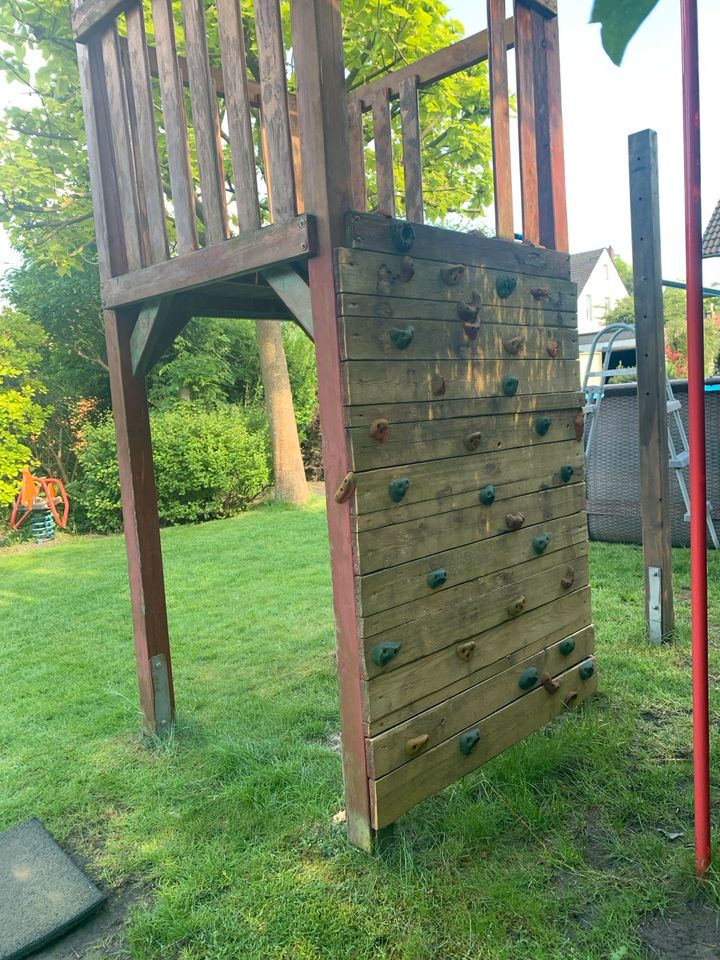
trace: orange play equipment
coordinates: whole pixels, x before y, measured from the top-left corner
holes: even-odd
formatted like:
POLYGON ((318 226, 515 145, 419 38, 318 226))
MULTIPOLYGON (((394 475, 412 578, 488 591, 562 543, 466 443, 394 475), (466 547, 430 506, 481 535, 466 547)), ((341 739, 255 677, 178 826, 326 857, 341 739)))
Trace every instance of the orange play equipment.
POLYGON ((19 492, 13 505, 10 523, 11 529, 18 530, 31 515, 49 513, 56 524, 62 528, 66 528, 69 511, 69 499, 63 483, 59 478, 45 478, 33 476, 28 467, 22 470, 22 480, 19 492))

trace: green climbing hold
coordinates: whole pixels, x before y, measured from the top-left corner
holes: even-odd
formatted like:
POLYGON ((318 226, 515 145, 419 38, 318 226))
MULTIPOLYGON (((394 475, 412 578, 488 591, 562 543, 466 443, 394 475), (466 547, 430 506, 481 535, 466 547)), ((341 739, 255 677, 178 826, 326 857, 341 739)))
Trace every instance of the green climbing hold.
POLYGON ((404 498, 410 485, 410 480, 406 478, 399 478, 392 481, 389 486, 389 494, 392 501, 398 504, 404 498))
POLYGON ((401 642, 386 642, 376 645, 373 649, 371 655, 371 659, 377 666, 382 667, 386 666, 397 654, 401 648, 401 642))
POLYGON ((495 488, 492 484, 488 484, 480 491, 479 498, 481 504, 488 506, 494 503, 496 496, 496 492, 495 488))
POLYGON ((514 275, 506 274, 501 274, 496 281, 496 292, 501 299, 506 299, 515 291, 517 284, 517 279, 514 275))
POLYGON ((463 734, 460 738, 459 744, 461 752, 465 755, 470 755, 477 745, 480 739, 480 733, 479 729, 474 729, 463 734))
POLYGON ((594 672, 594 663, 591 659, 582 664, 579 670, 579 675, 582 680, 588 680, 593 676, 594 672))
POLYGON ((549 534, 545 533, 534 538, 532 546, 535 553, 539 555, 542 555, 548 547, 550 540, 549 534))
POLYGON ((397 349, 402 350, 406 349, 409 346, 413 339, 415 334, 415 328, 410 324, 407 328, 399 328, 395 327, 390 330, 390 337, 392 342, 397 349))
POLYGON ((406 252, 411 249, 415 241, 415 231, 412 225, 407 222, 394 222, 391 228, 391 237, 394 247, 400 252, 406 252))
POLYGON ((561 467, 560 475, 563 482, 567 483, 573 478, 575 470, 573 466, 568 464, 561 467))
POLYGON ((428 585, 433 589, 435 589, 445 584, 448 578, 448 574, 446 570, 442 569, 437 569, 429 574, 427 578, 428 585))
POLYGON ((530 667, 523 672, 520 677, 518 683, 521 690, 529 690, 538 683, 539 677, 538 670, 534 667, 530 667))
POLYGON ((536 418, 536 431, 538 435, 543 436, 547 435, 551 425, 551 419, 546 416, 541 416, 536 418))
POLYGON ((519 385, 519 381, 517 377, 511 376, 506 376, 502 382, 502 391, 505 396, 512 397, 516 395, 519 385))
POLYGON ((572 638, 567 638, 560 643, 558 648, 560 653, 564 656, 568 656, 574 651, 575 647, 575 642, 572 638))

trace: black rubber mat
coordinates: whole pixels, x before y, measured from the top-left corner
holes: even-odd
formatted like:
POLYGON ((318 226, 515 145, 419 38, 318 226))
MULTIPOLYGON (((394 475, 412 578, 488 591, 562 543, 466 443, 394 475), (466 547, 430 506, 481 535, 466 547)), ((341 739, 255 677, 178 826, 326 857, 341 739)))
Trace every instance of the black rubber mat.
POLYGON ((58 938, 105 904, 106 897, 60 848, 38 819, 31 819, 0 834, 0 960, 18 960, 58 938))

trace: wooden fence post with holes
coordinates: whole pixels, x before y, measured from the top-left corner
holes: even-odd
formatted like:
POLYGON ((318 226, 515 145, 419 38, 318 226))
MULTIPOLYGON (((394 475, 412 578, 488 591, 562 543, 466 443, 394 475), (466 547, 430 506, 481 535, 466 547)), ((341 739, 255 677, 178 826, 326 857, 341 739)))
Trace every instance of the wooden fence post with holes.
POLYGON ((659 643, 674 631, 672 580, 672 541, 663 302, 662 287, 657 150, 657 134, 650 129, 629 136, 629 162, 635 313, 640 459, 642 531, 645 574, 646 618, 651 642, 659 643))

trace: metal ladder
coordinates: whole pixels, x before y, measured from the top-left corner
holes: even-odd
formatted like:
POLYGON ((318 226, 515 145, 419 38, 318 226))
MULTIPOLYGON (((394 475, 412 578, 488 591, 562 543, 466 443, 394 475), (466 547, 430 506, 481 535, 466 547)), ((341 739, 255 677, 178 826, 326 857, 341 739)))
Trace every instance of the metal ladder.
MULTIPOLYGON (((635 339, 635 326, 623 323, 614 323, 603 328, 593 339, 583 379, 582 388, 587 402, 583 409, 588 427, 586 431, 585 455, 588 459, 593 439, 598 415, 604 395, 604 387, 608 379, 619 376, 633 376, 637 380, 637 368, 622 368, 611 370, 612 349, 617 339, 624 334, 631 334, 635 339), (594 357, 598 348, 605 351, 603 365, 600 370, 592 370, 594 357)), ((670 381, 666 375, 666 395, 668 419, 668 445, 670 457, 669 464, 676 477, 686 509, 684 520, 690 522, 690 500, 687 482, 684 471, 689 465, 689 441, 680 414, 681 402, 675 398, 670 381)), ((708 532, 715 549, 720 549, 718 538, 712 518, 712 504, 707 501, 707 522, 708 532)))

